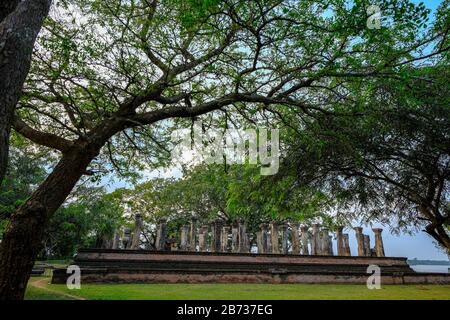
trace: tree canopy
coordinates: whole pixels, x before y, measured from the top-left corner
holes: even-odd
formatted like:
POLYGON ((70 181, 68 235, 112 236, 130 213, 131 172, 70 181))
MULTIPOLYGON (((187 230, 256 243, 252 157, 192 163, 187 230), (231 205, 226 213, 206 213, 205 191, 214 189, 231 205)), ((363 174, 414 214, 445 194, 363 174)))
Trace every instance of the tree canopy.
POLYGON ((296 176, 296 183, 313 187, 336 198, 336 207, 341 209, 348 218, 366 222, 379 221, 403 230, 411 226, 422 227, 444 248, 449 248, 449 214, 450 136, 450 114, 448 90, 444 90, 448 76, 448 67, 440 66, 435 68, 413 69, 414 77, 399 81, 391 81, 384 79, 370 88, 370 94, 364 96, 365 105, 362 109, 356 104, 361 115, 354 117, 331 117, 324 115, 308 123, 297 140, 291 145, 282 170, 282 175, 296 176))

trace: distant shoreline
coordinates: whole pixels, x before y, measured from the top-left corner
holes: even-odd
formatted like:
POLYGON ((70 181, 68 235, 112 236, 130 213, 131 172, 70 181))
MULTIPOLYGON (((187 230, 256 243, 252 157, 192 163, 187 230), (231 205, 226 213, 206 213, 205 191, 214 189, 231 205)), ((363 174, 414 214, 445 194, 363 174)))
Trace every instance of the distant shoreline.
POLYGON ((441 265, 450 266, 450 261, 442 260, 422 260, 414 259, 410 260, 408 259, 407 261, 409 265, 441 265))

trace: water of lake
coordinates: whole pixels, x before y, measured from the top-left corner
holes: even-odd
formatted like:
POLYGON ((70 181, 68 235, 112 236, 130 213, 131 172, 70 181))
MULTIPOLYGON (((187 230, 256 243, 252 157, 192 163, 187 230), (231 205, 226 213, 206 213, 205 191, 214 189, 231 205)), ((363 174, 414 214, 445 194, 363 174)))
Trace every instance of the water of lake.
POLYGON ((450 266, 448 265, 412 265, 411 268, 417 272, 422 272, 441 273, 449 273, 449 270, 450 266))

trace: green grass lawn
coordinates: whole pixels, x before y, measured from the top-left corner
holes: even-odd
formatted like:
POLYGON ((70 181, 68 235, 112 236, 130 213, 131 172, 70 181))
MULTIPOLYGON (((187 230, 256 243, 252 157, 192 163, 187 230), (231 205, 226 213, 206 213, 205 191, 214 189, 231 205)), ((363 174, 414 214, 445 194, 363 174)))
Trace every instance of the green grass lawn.
POLYGON ((96 284, 82 285, 81 290, 70 290, 64 285, 55 285, 49 284, 50 278, 37 277, 30 279, 25 298, 29 300, 81 299, 104 300, 150 300, 154 299, 183 300, 194 300, 198 299, 213 300, 241 299, 245 300, 272 299, 278 300, 301 299, 387 299, 391 300, 412 299, 443 299, 450 300, 450 285, 387 285, 378 290, 368 290, 365 285, 289 284, 278 285, 274 284, 128 284, 96 284))

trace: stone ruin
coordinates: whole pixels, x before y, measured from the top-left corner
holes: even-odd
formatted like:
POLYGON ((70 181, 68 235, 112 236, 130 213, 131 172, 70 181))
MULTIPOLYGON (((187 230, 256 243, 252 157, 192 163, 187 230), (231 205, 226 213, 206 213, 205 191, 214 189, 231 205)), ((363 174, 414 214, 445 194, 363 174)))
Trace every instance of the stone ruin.
MULTIPOLYGON (((310 227, 296 222, 288 223, 274 221, 269 224, 265 223, 261 224, 256 235, 256 246, 252 246, 245 221, 238 219, 231 225, 225 225, 222 219, 217 219, 210 224, 197 225, 197 219, 192 219, 189 225, 184 225, 180 228, 179 241, 168 237, 167 220, 161 219, 158 223, 156 229, 156 238, 154 250, 159 251, 179 251, 225 253, 245 253, 294 255, 341 256, 352 256, 349 244, 349 235, 343 232, 343 226, 337 226, 332 234, 329 229, 318 224, 314 224, 310 227), (333 244, 336 240, 336 253, 333 244)), ((369 235, 364 234, 361 227, 354 227, 357 244, 357 256, 370 257, 385 257, 381 228, 372 228, 375 238, 375 246, 371 248, 369 235)), ((125 229, 120 238, 120 233, 116 232, 113 241, 112 249, 139 249, 140 238, 143 231, 143 224, 141 215, 135 215, 135 230, 125 229)))
MULTIPOLYGON (((237 220, 231 225, 227 225, 221 220, 216 220, 209 224, 200 224, 194 219, 190 224, 181 226, 179 235, 175 238, 168 238, 167 220, 161 219, 157 225, 155 247, 150 250, 141 250, 140 243, 141 236, 145 236, 141 217, 136 215, 134 230, 127 229, 117 233, 112 240, 114 248, 80 249, 72 262, 81 268, 81 282, 86 283, 276 283, 340 283, 367 284, 369 267, 378 266, 383 284, 450 284, 450 274, 428 273, 417 273, 407 264, 407 257, 385 257, 381 233, 382 229, 372 229, 375 237, 375 247, 371 248, 369 235, 365 235, 361 227, 354 228, 358 246, 357 256, 351 256, 348 234, 343 233, 343 227, 336 227, 332 235, 330 230, 318 224, 310 226, 293 223, 275 222, 260 225, 253 240, 253 234, 249 234, 245 221, 237 220)), ((53 270, 52 283, 63 284, 67 282, 69 274, 65 268, 53 270)))

